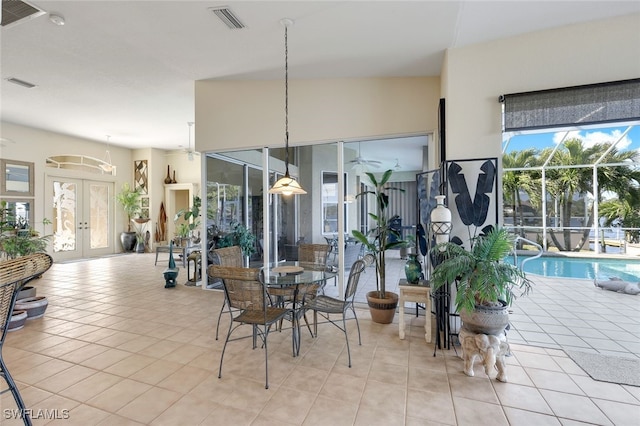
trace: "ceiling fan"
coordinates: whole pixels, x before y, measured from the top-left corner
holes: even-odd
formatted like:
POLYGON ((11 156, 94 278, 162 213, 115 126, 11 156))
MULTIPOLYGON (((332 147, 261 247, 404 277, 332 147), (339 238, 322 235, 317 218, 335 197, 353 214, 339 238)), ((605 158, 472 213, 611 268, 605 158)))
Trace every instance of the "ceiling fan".
POLYGON ((362 143, 358 142, 358 156, 353 160, 349 161, 349 163, 353 164, 353 167, 360 166, 368 166, 376 168, 379 168, 382 163, 380 162, 382 161, 374 160, 368 160, 361 156, 361 144, 362 143))
POLYGON ((199 154, 196 152, 191 147, 191 129, 194 124, 194 122, 187 122, 187 123, 189 127, 189 144, 187 149, 184 149, 184 151, 187 155, 189 161, 193 161, 195 155, 199 154))

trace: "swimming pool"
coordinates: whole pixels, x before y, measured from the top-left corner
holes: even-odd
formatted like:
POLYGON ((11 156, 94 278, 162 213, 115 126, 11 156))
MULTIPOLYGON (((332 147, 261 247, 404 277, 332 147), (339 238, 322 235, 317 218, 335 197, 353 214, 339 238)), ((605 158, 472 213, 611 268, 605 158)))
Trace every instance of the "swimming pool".
MULTIPOLYGON (((621 259, 608 259, 604 260, 592 258, 550 257, 543 256, 526 262, 524 268, 525 272, 550 277, 558 277, 595 280, 595 278, 604 280, 613 277, 618 277, 623 280, 627 281, 636 282, 640 281, 640 261, 621 259)), ((518 256, 519 264, 527 257, 525 256, 518 256)), ((507 262, 513 263, 513 257, 511 256, 506 259, 507 262)))

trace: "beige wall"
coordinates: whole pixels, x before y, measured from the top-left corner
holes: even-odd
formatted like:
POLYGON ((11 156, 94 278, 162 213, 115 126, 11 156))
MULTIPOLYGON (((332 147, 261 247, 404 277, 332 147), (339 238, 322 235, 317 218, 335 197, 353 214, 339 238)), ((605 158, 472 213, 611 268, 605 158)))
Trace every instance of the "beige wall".
MULTIPOLYGON (((386 78, 299 80, 289 81, 289 129, 291 145, 310 143, 413 133, 425 133, 437 128, 437 110, 440 88, 439 77, 423 78, 386 78)), ((196 146, 198 151, 205 151, 284 146, 284 86, 282 81, 208 81, 196 81, 196 146)))
POLYGON ((495 156, 500 157, 501 141, 501 107, 497 98, 503 94, 530 91, 636 78, 640 76, 640 33, 638 29, 640 15, 635 15, 560 28, 467 47, 450 49, 445 57, 442 93, 446 96, 447 140, 447 159, 485 158, 495 156))
MULTIPOLYGON (((0 158, 30 162, 34 163, 35 194, 34 219, 37 231, 50 233, 52 228, 44 229, 41 223, 44 218, 52 219, 51 205, 45 201, 45 174, 48 168, 45 167, 46 158, 57 155, 78 154, 104 159, 107 146, 106 142, 99 142, 22 126, 10 123, 2 122, 0 136, 14 142, 3 141, 0 147, 0 158)), ((150 148, 135 150, 116 146, 112 144, 109 147, 112 163, 117 166, 117 176, 97 175, 89 172, 65 171, 64 176, 103 180, 114 182, 114 190, 118 192, 125 181, 133 185, 133 170, 134 160, 147 159, 149 164, 149 181, 150 215, 152 220, 148 227, 153 239, 160 204, 164 198, 164 179, 166 175, 166 167, 169 163, 172 169, 178 170, 177 177, 181 183, 193 182, 200 184, 200 158, 196 156, 193 162, 189 162, 185 153, 180 151, 170 152, 150 148)), ((114 247, 116 251, 120 251, 119 235, 122 230, 126 230, 126 219, 120 207, 115 206, 115 224, 113 228, 114 247)))

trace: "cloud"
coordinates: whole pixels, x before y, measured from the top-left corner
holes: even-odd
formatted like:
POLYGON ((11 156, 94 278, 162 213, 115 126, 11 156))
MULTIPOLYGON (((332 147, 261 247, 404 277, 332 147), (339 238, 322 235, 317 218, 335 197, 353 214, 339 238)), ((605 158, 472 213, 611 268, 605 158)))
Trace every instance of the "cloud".
MULTIPOLYGON (((575 131, 570 131, 565 140, 577 138, 582 140, 585 147, 591 147, 599 143, 614 143, 619 140, 623 133, 620 129, 613 129, 609 132, 597 130, 591 132, 575 131)), ((619 151, 627 148, 632 144, 632 140, 627 135, 617 143, 616 147, 619 151)), ((559 132, 553 134, 553 141, 556 145, 561 142, 565 136, 565 132, 559 132)))

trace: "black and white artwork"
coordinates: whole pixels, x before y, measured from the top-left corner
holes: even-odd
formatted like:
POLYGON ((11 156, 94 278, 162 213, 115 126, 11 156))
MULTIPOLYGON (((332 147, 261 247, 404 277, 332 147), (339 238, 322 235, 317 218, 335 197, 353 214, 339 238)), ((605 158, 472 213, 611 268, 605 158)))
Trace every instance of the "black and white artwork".
POLYGON ((468 248, 470 240, 485 232, 488 226, 496 226, 498 219, 498 193, 497 158, 489 158, 485 159, 461 160, 446 161, 445 176, 447 191, 447 204, 452 213, 452 228, 450 241, 463 245, 468 248))

